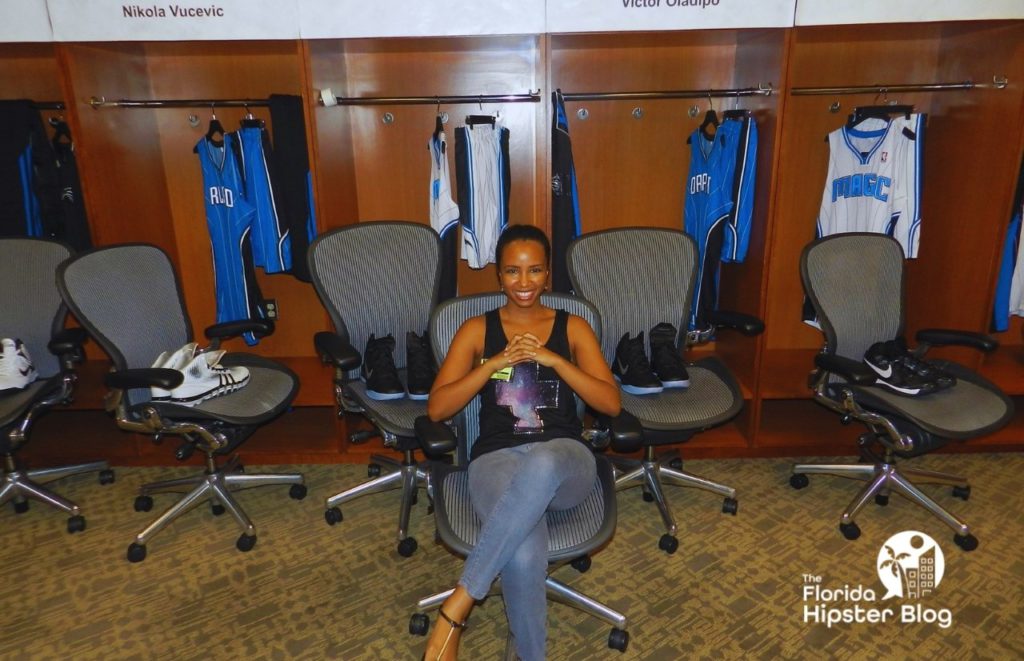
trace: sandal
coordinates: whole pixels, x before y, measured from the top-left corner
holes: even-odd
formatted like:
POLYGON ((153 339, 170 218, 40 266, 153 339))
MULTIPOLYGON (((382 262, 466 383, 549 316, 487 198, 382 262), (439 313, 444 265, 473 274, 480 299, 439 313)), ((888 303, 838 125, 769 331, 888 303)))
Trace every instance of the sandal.
MULTIPOLYGON (((440 659, 444 654, 451 640, 453 634, 458 630, 463 630, 467 628, 468 621, 458 622, 449 617, 444 611, 442 607, 438 611, 440 616, 450 627, 448 634, 438 654, 437 659, 440 659)), ((424 660, 426 656, 424 652, 424 660)))

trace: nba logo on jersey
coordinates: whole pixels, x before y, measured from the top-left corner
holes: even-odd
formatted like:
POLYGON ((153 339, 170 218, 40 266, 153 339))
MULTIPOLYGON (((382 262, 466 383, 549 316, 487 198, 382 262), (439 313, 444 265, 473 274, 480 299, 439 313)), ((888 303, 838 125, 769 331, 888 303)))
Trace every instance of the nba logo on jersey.
POLYGON ((705 192, 709 191, 710 181, 709 173, 701 173, 690 178, 689 194, 694 194, 700 192, 705 192))
POLYGON ((887 162, 888 158, 888 153, 887 151, 883 151, 882 150, 881 155, 880 159, 882 163, 887 162))
POLYGON ((230 208, 234 208, 233 192, 231 189, 221 186, 211 186, 209 189, 211 204, 218 205, 222 205, 230 208))

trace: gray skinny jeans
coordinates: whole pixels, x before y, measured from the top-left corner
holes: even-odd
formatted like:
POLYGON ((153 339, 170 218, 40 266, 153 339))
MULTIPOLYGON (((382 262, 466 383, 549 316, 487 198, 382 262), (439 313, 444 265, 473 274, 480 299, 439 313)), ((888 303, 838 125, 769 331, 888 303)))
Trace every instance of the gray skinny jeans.
POLYGON ((596 478, 596 466, 592 451, 577 439, 559 438, 489 452, 469 464, 469 486, 472 505, 478 517, 484 522, 477 544, 467 559, 459 582, 475 600, 486 596, 494 579, 500 574, 506 611, 518 655, 525 661, 544 660, 546 644, 546 588, 548 534, 545 511, 569 509, 581 503, 593 489, 596 478))

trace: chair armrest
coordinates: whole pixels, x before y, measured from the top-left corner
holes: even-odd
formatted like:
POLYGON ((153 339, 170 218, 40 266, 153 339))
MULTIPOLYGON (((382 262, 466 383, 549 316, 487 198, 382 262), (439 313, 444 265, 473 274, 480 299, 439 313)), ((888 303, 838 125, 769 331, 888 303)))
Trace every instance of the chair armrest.
POLYGON ((184 380, 184 374, 178 370, 163 368, 140 368, 111 372, 105 375, 104 380, 105 385, 114 389, 130 389, 155 387, 170 390, 180 385, 184 380))
POLYGON ((598 427, 606 432, 601 432, 590 439, 590 445, 599 450, 609 446, 616 452, 633 452, 643 447, 643 428, 634 414, 625 409, 613 417, 592 410, 598 427))
POLYGON ((876 374, 868 367, 862 363, 844 357, 831 354, 819 354, 815 355, 815 365, 820 369, 840 375, 852 383, 858 385, 870 385, 876 382, 876 374))
POLYGON ((348 371, 358 368, 361 364, 361 357, 358 351, 338 334, 327 331, 315 333, 314 340, 314 345, 318 354, 324 361, 332 364, 342 371, 348 371))
POLYGON ((747 336, 755 336, 764 332, 764 322, 760 319, 754 316, 739 312, 718 310, 714 311, 709 314, 709 321, 716 327, 737 330, 747 336))
POLYGON ((916 333, 915 337, 918 342, 933 346, 940 346, 953 345, 974 348, 987 353, 994 351, 998 346, 998 341, 986 334, 974 332, 945 329, 922 329, 916 333))
POLYGON ((274 325, 272 321, 260 319, 249 319, 219 323, 207 327, 204 332, 206 338, 212 341, 218 341, 240 336, 245 333, 251 332, 258 337, 263 337, 272 334, 274 330, 274 325))
POLYGON ((65 328, 53 336, 48 344, 49 351, 61 358, 61 362, 69 367, 84 360, 84 353, 83 346, 89 336, 83 328, 75 327, 73 328, 65 328))
POLYGON ((427 415, 417 417, 414 423, 415 432, 423 450, 429 456, 437 456, 453 453, 456 448, 456 439, 454 431, 445 423, 432 421, 427 415))

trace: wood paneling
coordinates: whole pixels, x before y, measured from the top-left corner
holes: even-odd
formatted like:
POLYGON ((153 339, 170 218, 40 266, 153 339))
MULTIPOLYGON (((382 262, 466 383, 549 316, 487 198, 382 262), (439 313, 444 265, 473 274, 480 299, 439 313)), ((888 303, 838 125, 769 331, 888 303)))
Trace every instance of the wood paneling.
MULTIPOLYGON (((583 232, 626 226, 682 228, 683 190, 690 157, 685 138, 699 125, 708 106, 707 100, 668 99, 643 101, 566 101, 573 144, 573 154, 580 194, 579 203, 583 232), (691 105, 700 107, 698 117, 690 118, 686 112, 691 105), (578 118, 577 111, 584 108, 590 113, 585 121, 578 118), (642 109, 642 119, 632 118, 633 107, 642 109)), ((551 37, 551 86, 566 93, 643 91, 732 87, 735 79, 736 33, 732 31, 615 35, 564 35, 551 37)), ((720 110, 723 100, 714 100, 720 110)))
MULTIPOLYGON (((902 94, 897 98, 928 114, 921 257, 907 264, 908 332, 930 325, 987 331, 998 262, 1024 140, 1024 21, 599 34, 265 42, 0 45, 0 97, 67 101, 94 237, 100 246, 130 241, 154 242, 168 252, 179 270, 196 333, 214 320, 213 279, 198 165, 191 148, 205 132, 209 109, 91 109, 88 98, 260 98, 272 93, 301 94, 305 100, 319 231, 364 221, 399 219, 428 223, 428 138, 434 126, 435 105, 324 108, 315 103, 318 90, 329 86, 337 96, 471 95, 543 91, 541 104, 484 105, 483 112, 499 110, 511 133, 511 220, 550 229, 550 91, 603 92, 744 87, 771 82, 776 93, 737 102, 753 111, 760 132, 751 247, 745 263, 722 266, 720 306, 762 316, 768 329, 760 339, 722 331, 714 344, 695 349, 694 358, 711 352, 724 359, 740 380, 746 406, 740 417, 685 444, 687 456, 740 456, 851 452, 859 429, 839 427, 835 415, 810 401, 806 380, 822 334, 800 322, 799 254, 813 236, 828 156, 825 134, 841 125, 851 108, 876 102, 875 95, 790 96, 790 88, 990 80, 994 73, 1010 79, 1007 90, 902 94), (189 126, 190 111, 200 118, 200 126, 189 126), (827 108, 836 99, 843 105, 837 114, 827 108)), ((702 120, 707 100, 568 102, 584 232, 624 226, 681 227, 689 150, 684 141, 702 120), (633 107, 642 107, 642 120, 631 117, 633 107)), ((286 362, 303 380, 295 410, 259 434, 245 447, 259 461, 361 461, 380 441, 354 447, 347 442, 348 424, 333 415, 332 371, 315 359, 310 337, 330 325, 310 286, 287 277, 259 275, 260 286, 281 308, 276 332, 254 351, 286 362)), ((83 427, 73 440, 55 425, 41 427, 40 457, 90 454, 72 442, 84 438, 99 454, 129 463, 169 463, 171 452, 138 435, 123 434, 100 412, 104 359, 91 350, 74 411, 62 419, 83 427)), ((1014 317, 998 352, 986 357, 967 350, 936 352, 975 365, 1014 396, 1024 395, 1022 320, 1014 317)), ((1010 449, 1024 445, 1024 423, 1019 415, 1006 429, 968 447, 1010 449)), ((473 271, 459 261, 462 293, 495 290, 494 267, 473 271)), ((441 106, 448 113, 449 165, 455 180, 453 128, 481 109, 474 103, 441 106)), ((217 109, 224 126, 235 127, 243 109, 217 109)), ((732 100, 714 99, 716 110, 734 106, 732 100)), ((270 121, 264 108, 252 112, 270 121)))
POLYGON ((0 99, 8 99, 23 98, 41 102, 48 101, 63 101, 57 62, 53 46, 49 44, 0 44, 0 60, 3 64, 0 68, 0 99))
MULTIPOLYGON (((908 331, 931 325, 985 331, 995 276, 994 260, 1007 219, 1007 190, 1012 188, 1020 131, 1021 90, 1013 87, 1003 90, 901 94, 898 100, 929 114, 925 146, 923 217, 919 259, 907 262, 908 331), (1009 131, 991 130, 1000 125, 1009 131)), ((939 24, 797 28, 790 63, 790 86, 834 86, 991 80, 993 73, 1017 72, 1024 63, 1020 50, 1022 24, 974 24, 949 30, 939 24)), ((823 136, 842 124, 852 107, 876 102, 875 95, 843 95, 841 112, 832 115, 827 108, 835 99, 825 96, 793 97, 787 101, 782 138, 775 225, 770 257, 767 348, 813 348, 821 345, 821 334, 799 322, 802 291, 798 275, 799 253, 812 237, 829 153, 823 136)), ((945 352, 949 356, 976 364, 977 357, 965 352, 945 352)))
POLYGON ((147 111, 138 111, 131 115, 109 110, 94 110, 88 103, 91 96, 104 96, 108 98, 152 98, 144 47, 138 44, 74 44, 60 47, 64 69, 73 93, 77 157, 94 241, 98 245, 132 242, 152 243, 166 251, 177 264, 178 257, 166 184, 166 177, 158 130, 154 115, 147 111))
MULTIPOLYGON (((385 39, 314 42, 310 48, 313 85, 318 88, 330 87, 336 96, 431 96, 523 93, 543 87, 543 70, 537 36, 451 39, 385 39)), ((329 208, 331 226, 370 220, 404 220, 429 223, 428 182, 430 169, 427 142, 433 129, 437 106, 431 105, 347 106, 317 109, 319 153, 329 155, 320 162, 320 175, 326 180, 337 180, 344 189, 354 181, 357 217, 341 218, 329 208), (392 113, 394 123, 384 124, 383 113, 392 113), (350 149, 354 159, 346 159, 350 149)), ((450 171, 455 185, 454 128, 463 124, 464 115, 500 111, 503 124, 510 130, 511 222, 545 226, 541 193, 537 190, 538 144, 544 140, 542 103, 485 104, 482 109, 475 103, 442 105, 450 118, 446 127, 450 171)), ((474 271, 459 263, 459 287, 462 294, 495 290, 496 278, 493 267, 474 271)), ((353 213, 352 203, 335 202, 348 213, 353 213)), ((337 193, 327 192, 328 199, 337 199, 337 193)))

